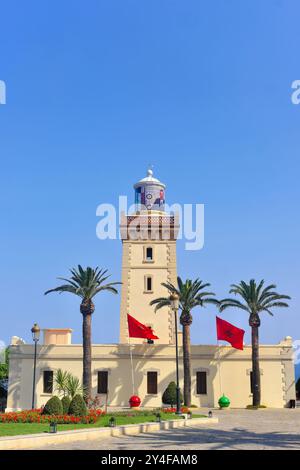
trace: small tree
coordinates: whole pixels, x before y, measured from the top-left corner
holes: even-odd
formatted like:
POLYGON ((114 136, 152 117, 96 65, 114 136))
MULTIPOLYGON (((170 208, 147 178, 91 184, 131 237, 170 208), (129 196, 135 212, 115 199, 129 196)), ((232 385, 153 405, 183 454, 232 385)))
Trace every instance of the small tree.
POLYGON ((63 413, 66 414, 70 413, 69 412, 70 405, 71 401, 69 397, 65 396, 64 396, 61 401, 63 409, 63 413))
MULTIPOLYGON (((172 408, 176 403, 176 384, 173 380, 172 382, 170 382, 167 388, 164 392, 162 396, 162 402, 166 405, 170 405, 172 408)), ((180 403, 184 402, 183 401, 183 397, 181 392, 180 394, 180 403)))
POLYGON ((70 404, 69 410, 69 414, 71 415, 78 416, 83 416, 87 415, 87 409, 86 404, 82 396, 80 395, 75 395, 70 404))
POLYGON ((50 398, 45 405, 43 410, 43 414, 50 415, 59 415, 63 414, 63 407, 61 401, 57 396, 54 396, 50 398))
POLYGON ((71 400, 77 395, 82 395, 83 393, 83 388, 82 384, 79 379, 71 374, 68 374, 67 378, 66 387, 67 394, 71 400))
POLYGON ((4 360, 3 364, 1 361, 1 356, 0 359, 0 381, 6 382, 8 380, 9 368, 9 348, 7 347, 4 351, 4 360))
POLYGON ((300 397, 300 379, 299 377, 296 383, 296 392, 297 398, 300 397))
POLYGON ((63 394, 64 397, 67 396, 72 400, 74 396, 78 394, 82 395, 84 390, 83 391, 83 386, 79 379, 73 375, 69 372, 58 369, 55 375, 54 379, 55 385, 55 389, 59 394, 63 394))
POLYGON ((2 361, 2 355, 1 353, 0 362, 0 411, 4 411, 6 407, 7 397, 8 381, 9 369, 9 350, 7 347, 4 351, 3 358, 3 364, 2 361))
POLYGON ((54 379, 55 385, 55 389, 59 394, 63 394, 63 396, 66 396, 67 392, 67 385, 69 373, 66 371, 61 370, 63 369, 58 369, 55 374, 54 379))

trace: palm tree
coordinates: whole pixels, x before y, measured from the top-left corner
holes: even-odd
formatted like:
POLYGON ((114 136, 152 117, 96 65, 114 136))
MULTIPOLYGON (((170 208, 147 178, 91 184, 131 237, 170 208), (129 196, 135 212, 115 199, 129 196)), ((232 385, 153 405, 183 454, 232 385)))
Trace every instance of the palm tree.
POLYGON ((66 387, 67 395, 71 400, 77 395, 79 395, 83 394, 86 396, 84 391, 84 387, 83 386, 78 378, 69 373, 67 377, 66 387))
POLYGON ((59 394, 63 394, 64 397, 67 396, 71 399, 73 399, 75 395, 84 394, 83 386, 78 378, 74 376, 69 372, 58 369, 55 374, 54 381, 55 385, 55 389, 59 394))
POLYGON ((254 279, 251 279, 249 284, 241 280, 238 285, 232 284, 229 292, 241 296, 244 302, 240 302, 239 300, 229 298, 223 299, 220 303, 220 311, 222 311, 229 307, 235 307, 246 311, 249 315, 249 324, 251 328, 252 344, 252 377, 253 399, 253 406, 260 406, 261 396, 259 360, 259 328, 261 323, 259 314, 262 312, 266 312, 273 316, 271 309, 274 307, 286 307, 290 306, 285 302, 281 301, 285 299, 290 299, 289 296, 279 294, 272 289, 276 289, 276 285, 272 284, 264 288, 264 280, 261 280, 258 286, 254 279))
POLYGON ((59 394, 63 393, 63 396, 65 396, 67 391, 67 385, 68 377, 69 373, 66 371, 61 370, 63 369, 58 369, 56 372, 54 377, 55 389, 59 394))
POLYGON ((117 289, 114 286, 121 283, 119 282, 104 283, 108 279, 107 270, 103 270, 96 267, 95 269, 88 267, 84 270, 79 264, 77 269, 69 269, 72 275, 69 279, 57 278, 66 282, 66 284, 61 285, 45 292, 46 295, 51 292, 60 292, 58 293, 68 292, 79 296, 82 300, 80 306, 80 311, 83 317, 83 388, 87 396, 91 396, 91 318, 95 308, 94 304, 92 300, 99 292, 106 291, 116 294, 118 293, 117 289))
MULTIPOLYGON (((200 306, 202 307, 209 303, 218 304, 218 300, 211 298, 216 294, 202 290, 211 285, 198 279, 194 281, 187 279, 184 283, 179 276, 177 279, 178 287, 169 282, 160 284, 163 286, 171 293, 176 293, 179 297, 179 309, 181 310, 180 321, 183 328, 183 355, 184 377, 184 403, 187 407, 191 405, 191 357, 190 334, 190 325, 192 324, 193 318, 191 312, 195 307, 200 306)), ((161 308, 170 305, 170 301, 169 297, 161 297, 151 301, 149 305, 155 305, 155 312, 161 308)))

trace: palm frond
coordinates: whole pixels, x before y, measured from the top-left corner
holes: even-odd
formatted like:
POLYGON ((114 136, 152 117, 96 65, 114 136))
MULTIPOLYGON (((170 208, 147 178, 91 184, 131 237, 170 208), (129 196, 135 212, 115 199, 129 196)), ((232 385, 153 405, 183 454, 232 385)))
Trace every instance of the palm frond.
POLYGON ((120 283, 110 283, 112 284, 108 285, 101 286, 95 289, 93 294, 91 295, 91 299, 92 298, 97 294, 102 291, 107 291, 114 294, 118 294, 118 290, 114 287, 113 288, 113 284, 122 284, 120 283))
POLYGON ((120 282, 114 282, 104 283, 111 276, 107 275, 107 269, 99 269, 99 267, 94 268, 88 267, 85 269, 79 264, 76 270, 75 268, 70 269, 71 276, 70 279, 64 278, 59 278, 67 283, 45 292, 45 295, 51 292, 60 292, 58 293, 67 292, 72 293, 80 297, 85 300, 90 300, 97 294, 102 291, 107 291, 114 294, 119 293, 115 286, 121 284, 120 282))
POLYGON ((56 372, 54 377, 55 389, 59 393, 63 393, 65 396, 67 392, 67 385, 69 373, 60 369, 59 368, 56 372))
POLYGON ((67 285, 62 285, 55 288, 49 290, 44 293, 44 295, 46 295, 52 292, 57 292, 61 293, 66 292, 72 293, 78 295, 78 288, 74 288, 76 287, 69 285, 65 284, 67 285))
POLYGON ((199 279, 194 280, 188 279, 184 283, 178 275, 177 282, 177 287, 170 282, 165 282, 160 285, 166 288, 169 294, 164 297, 162 297, 152 300, 149 305, 155 306, 155 311, 163 307, 170 305, 169 295, 175 292, 179 297, 179 307, 181 311, 189 312, 196 307, 200 306, 202 307, 207 304, 211 304, 218 305, 218 300, 212 298, 215 294, 205 289, 211 285, 209 283, 205 283, 199 279))
POLYGON ((248 307, 236 299, 227 298, 222 300, 219 303, 219 308, 220 312, 221 312, 230 307, 237 308, 239 308, 248 312, 250 312, 249 311, 248 307))
POLYGON ((170 300, 167 298, 159 298, 152 300, 150 303, 151 306, 154 306, 155 304, 155 308, 154 311, 156 312, 160 309, 167 306, 170 306, 170 300))
POLYGON ((230 292, 240 296, 244 300, 244 304, 234 299, 222 299, 220 307, 220 312, 230 307, 236 307, 246 311, 251 315, 257 315, 261 312, 265 311, 271 315, 273 315, 270 309, 274 307, 288 307, 288 304, 281 300, 289 300, 291 296, 280 294, 273 290, 277 288, 275 284, 271 284, 265 287, 264 286, 264 280, 261 280, 258 284, 253 278, 247 283, 244 281, 240 281, 240 284, 231 284, 230 292))
POLYGON ((269 304, 268 305, 268 306, 263 309, 269 308, 268 309, 275 307, 289 307, 289 305, 285 302, 273 302, 269 304))
POLYGON ((66 384, 66 390, 68 395, 72 400, 76 394, 82 394, 84 390, 83 391, 83 386, 79 379, 71 374, 68 374, 66 384))

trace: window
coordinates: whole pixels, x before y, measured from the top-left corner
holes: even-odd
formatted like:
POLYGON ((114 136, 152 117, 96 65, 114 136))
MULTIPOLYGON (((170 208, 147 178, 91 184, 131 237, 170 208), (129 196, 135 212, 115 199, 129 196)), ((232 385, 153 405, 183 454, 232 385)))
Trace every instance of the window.
POLYGON ((152 292, 152 276, 146 276, 145 279, 145 291, 148 292, 152 292))
POLYGON ((50 394, 52 394, 53 390, 53 371, 50 371, 48 370, 43 372, 43 393, 50 394))
POLYGON ((204 371, 200 371, 196 373, 196 385, 197 395, 206 395, 207 393, 207 373, 204 371))
POLYGON ((146 263, 153 263, 154 261, 154 247, 148 244, 143 246, 143 262, 146 263))
POLYGON ((153 259, 153 248, 151 247, 147 247, 146 250, 146 261, 152 261, 153 259))
POLYGON ((153 371, 154 372, 150 371, 152 372, 147 372, 147 394, 157 394, 157 372, 153 371))
POLYGON ((102 394, 107 394, 108 392, 108 371, 98 371, 98 382, 97 393, 102 394))

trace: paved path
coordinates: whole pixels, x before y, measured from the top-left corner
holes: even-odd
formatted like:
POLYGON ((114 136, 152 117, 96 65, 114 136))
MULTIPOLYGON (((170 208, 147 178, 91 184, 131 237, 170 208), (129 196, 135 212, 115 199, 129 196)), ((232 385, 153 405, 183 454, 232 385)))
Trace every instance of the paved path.
POLYGON ((217 449, 300 449, 300 409, 288 409, 276 410, 266 409, 264 410, 238 410, 214 411, 214 416, 219 417, 219 423, 206 426, 181 429, 145 434, 140 434, 134 437, 126 436, 105 439, 101 442, 95 441, 71 443, 44 447, 42 449, 69 449, 122 450, 133 449, 162 450, 217 449))

